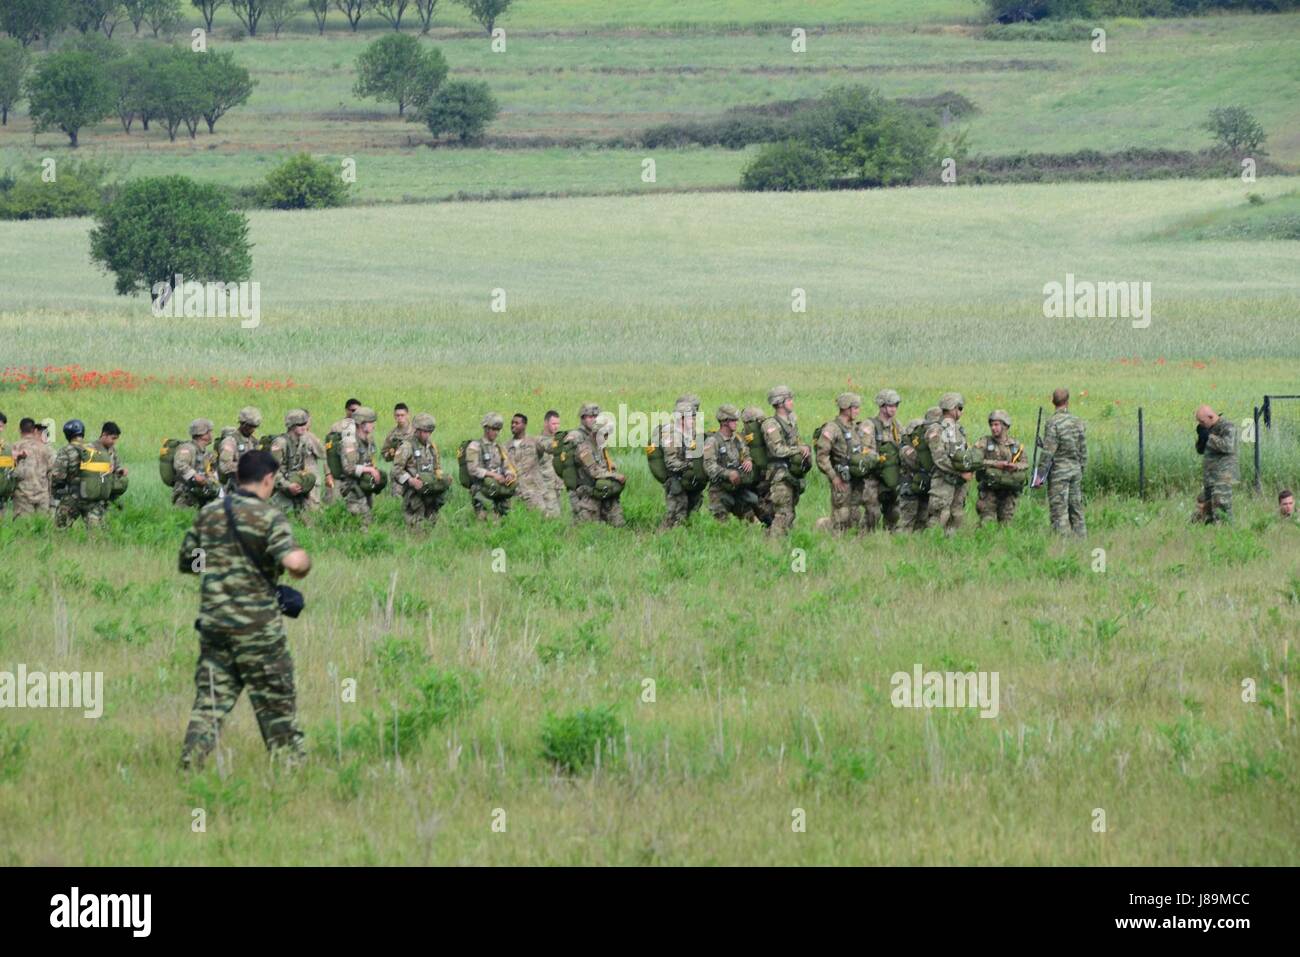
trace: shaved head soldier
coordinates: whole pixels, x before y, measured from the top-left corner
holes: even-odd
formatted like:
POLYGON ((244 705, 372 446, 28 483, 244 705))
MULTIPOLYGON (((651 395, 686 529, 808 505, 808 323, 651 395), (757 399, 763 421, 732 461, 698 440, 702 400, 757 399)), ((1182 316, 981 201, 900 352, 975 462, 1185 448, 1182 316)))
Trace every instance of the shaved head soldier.
POLYGON ((1054 390, 1052 398, 1055 411, 1045 424, 1041 444, 1044 457, 1040 473, 1046 476, 1048 501, 1052 528, 1062 534, 1072 531, 1081 538, 1087 534, 1081 489, 1083 476, 1087 461, 1087 448, 1084 422, 1069 412, 1069 390, 1064 388, 1054 390))

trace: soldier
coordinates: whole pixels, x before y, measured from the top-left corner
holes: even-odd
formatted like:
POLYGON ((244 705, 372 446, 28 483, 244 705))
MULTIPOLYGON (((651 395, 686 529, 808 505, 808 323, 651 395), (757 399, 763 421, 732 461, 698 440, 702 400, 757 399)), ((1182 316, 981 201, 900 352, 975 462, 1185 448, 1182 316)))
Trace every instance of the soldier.
POLYGON ((190 440, 177 446, 173 458, 175 480, 172 489, 172 504, 176 507, 190 509, 199 508, 220 494, 220 486, 215 473, 215 463, 209 448, 212 439, 213 423, 206 419, 195 419, 189 425, 188 432, 190 440))
POLYGON ((769 488, 768 497, 773 518, 768 533, 787 534, 794 523, 796 507, 806 483, 804 478, 811 458, 811 448, 801 442, 794 410, 794 393, 784 385, 772 388, 768 394, 768 402, 775 412, 762 423, 762 435, 766 446, 769 462, 766 480, 769 488))
POLYGON ((412 423, 412 434, 400 444, 394 457, 392 473, 394 484, 402 490, 404 520, 410 529, 426 523, 430 528, 436 524, 439 512, 445 503, 450 481, 444 476, 437 447, 430 439, 436 427, 435 417, 430 414, 422 413, 414 416, 412 423))
POLYGON ((361 517, 363 526, 368 528, 372 517, 373 494, 376 489, 382 490, 384 476, 374 464, 376 451, 373 436, 377 416, 374 410, 365 406, 357 406, 351 415, 352 429, 343 432, 340 447, 340 458, 344 477, 339 480, 337 495, 345 503, 349 513, 361 517))
POLYGON ((1011 419, 1007 411, 998 409, 991 413, 988 420, 991 434, 981 438, 977 445, 985 465, 979 472, 979 494, 975 505, 981 524, 995 518, 1000 525, 1012 522, 1020 494, 1023 490, 1028 467, 1023 444, 1010 436, 1011 419))
POLYGON ((865 529, 872 531, 879 527, 883 518, 884 528, 889 531, 896 531, 899 521, 899 491, 900 471, 898 463, 901 435, 896 417, 901 400, 898 392, 892 389, 882 389, 874 398, 879 411, 870 421, 874 437, 874 447, 881 460, 880 467, 866 480, 863 498, 865 513, 865 529))
POLYGON ((544 414, 541 445, 548 454, 543 456, 541 464, 542 479, 546 486, 544 490, 545 502, 544 513, 559 516, 561 509, 560 503, 563 499, 566 490, 563 481, 554 468, 554 455, 560 443, 560 416, 557 410, 549 410, 544 414))
POLYGON ((736 431, 740 414, 734 405, 723 404, 716 413, 719 429, 705 439, 702 455, 704 469, 710 483, 708 491, 709 511, 718 522, 726 522, 730 514, 752 523, 759 514, 759 498, 752 488, 756 477, 748 447, 736 431))
POLYGON ((238 426, 223 429, 218 448, 217 465, 218 477, 221 484, 227 491, 233 491, 235 486, 236 468, 239 457, 257 446, 255 434, 262 421, 261 413, 256 407, 243 407, 238 414, 238 426))
POLYGON ((899 492, 900 528, 907 531, 922 531, 927 525, 929 509, 929 495, 934 466, 929 446, 925 440, 925 429, 941 420, 942 410, 938 405, 928 408, 923 418, 910 421, 900 434, 903 444, 900 448, 900 479, 899 492))
POLYGON ((272 502, 281 511, 301 513, 308 507, 308 496, 315 483, 315 475, 307 468, 306 457, 307 448, 304 438, 308 424, 308 415, 305 409, 290 409, 284 416, 286 431, 272 440, 270 452, 278 465, 272 502))
MULTIPOLYGON (((308 493, 306 509, 310 513, 319 510, 322 506, 323 495, 321 490, 322 470, 321 463, 327 458, 323 442, 311 430, 311 416, 308 410, 307 417, 307 428, 302 437, 303 445, 302 451, 303 469, 317 477, 308 493)), ((323 476, 326 490, 332 492, 334 479, 326 467, 323 476)))
POLYGON ((11 479, 16 486, 16 479, 13 474, 18 463, 13 450, 4 440, 3 435, 8 423, 7 417, 0 411, 0 479, 6 483, 0 486, 0 518, 2 518, 7 508, 13 489, 7 485, 11 479))
POLYGON ((703 454, 696 436, 696 397, 688 394, 677 400, 671 421, 660 425, 657 430, 657 440, 663 451, 664 463, 669 475, 664 484, 666 500, 666 513, 660 528, 668 529, 685 522, 694 511, 700 507, 706 486, 698 483, 694 475, 695 459, 703 454))
POLYGON ((599 442, 597 420, 602 411, 596 403, 587 403, 581 406, 579 416, 581 428, 570 431, 565 438, 565 443, 574 446, 578 486, 570 494, 571 510, 575 524, 587 521, 601 521, 615 527, 624 527, 625 521, 618 494, 610 494, 616 486, 620 488, 626 484, 626 476, 616 470, 615 465, 606 448, 599 442))
POLYGON ((196 693, 181 753, 181 768, 200 767, 217 742, 223 718, 231 711, 246 686, 265 744, 274 757, 283 756, 295 764, 303 755, 303 736, 297 724, 294 671, 279 604, 276 581, 283 569, 296 578, 305 577, 312 566, 307 552, 296 544, 287 518, 269 502, 278 465, 269 453, 254 449, 238 460, 235 492, 203 507, 185 537, 177 563, 181 572, 201 574, 200 610, 196 625, 199 635, 199 656, 195 674, 196 693))
POLYGON ((964 407, 964 399, 959 393, 949 392, 940 398, 941 420, 926 427, 925 436, 934 464, 928 506, 927 528, 942 528, 946 536, 953 534, 962 524, 968 483, 973 477, 973 472, 967 468, 968 441, 963 427, 959 423, 964 407))
MULTIPOLYGON (((345 404, 345 417, 332 423, 326 433, 338 433, 342 436, 348 436, 355 428, 355 423, 352 416, 356 409, 362 406, 359 399, 349 398, 345 404)), ((326 467, 326 485, 323 500, 326 505, 342 497, 336 489, 334 478, 326 467)))
POLYGON ((1295 520, 1295 500, 1293 492, 1288 489, 1283 489, 1278 495, 1279 516, 1282 520, 1287 521, 1295 520))
POLYGON ((549 441, 527 435, 527 416, 519 411, 511 417, 511 439, 506 450, 510 461, 516 469, 518 494, 524 504, 550 518, 558 517, 559 511, 552 483, 542 467, 550 464, 549 441))
POLYGON ((472 504, 476 517, 481 520, 497 520, 508 513, 517 477, 515 468, 496 439, 503 425, 502 415, 493 412, 485 415, 481 421, 483 434, 481 438, 470 441, 465 451, 466 467, 471 479, 470 491, 472 504))
POLYGON ((817 438, 815 458, 817 466, 831 483, 831 528, 837 534, 849 529, 863 528, 862 510, 866 469, 875 463, 874 431, 868 426, 858 422, 862 401, 857 393, 844 392, 837 397, 838 416, 821 427, 817 438))
POLYGON ((50 482, 55 455, 44 435, 43 429, 32 418, 23 418, 19 424, 20 438, 13 448, 17 486, 12 496, 14 517, 32 514, 48 514, 52 509, 50 482))
POLYGON ((1046 478, 1051 524, 1055 531, 1062 533, 1072 530, 1080 537, 1086 536, 1086 529, 1081 490, 1083 472, 1086 467, 1087 453, 1084 422, 1068 411, 1069 391, 1063 387, 1054 391, 1052 398, 1055 411, 1045 424, 1041 444, 1044 456, 1038 473, 1046 478))
POLYGON ((83 518, 88 529, 101 527, 110 502, 117 497, 116 486, 127 477, 127 469, 120 465, 115 447, 121 433, 120 428, 112 421, 104 422, 98 441, 84 445, 84 424, 74 419, 65 424, 64 432, 70 443, 57 452, 52 472, 52 483, 60 492, 55 517, 56 528, 68 528, 79 518, 83 518), (92 495, 85 494, 92 489, 97 491, 92 495))
POLYGON ((1203 513, 1197 518, 1207 524, 1230 522, 1232 518, 1232 487, 1239 477, 1235 426, 1231 421, 1217 413, 1207 404, 1197 408, 1196 416, 1198 437, 1196 445, 1197 453, 1203 456, 1203 513))
MULTIPOLYGON (((381 455, 384 461, 393 462, 398 447, 405 439, 410 438, 413 433, 409 408, 404 402, 398 402, 394 408, 394 419, 395 425, 386 436, 381 447, 381 455)), ((391 493, 396 497, 402 497, 402 491, 395 482, 391 486, 391 493)))

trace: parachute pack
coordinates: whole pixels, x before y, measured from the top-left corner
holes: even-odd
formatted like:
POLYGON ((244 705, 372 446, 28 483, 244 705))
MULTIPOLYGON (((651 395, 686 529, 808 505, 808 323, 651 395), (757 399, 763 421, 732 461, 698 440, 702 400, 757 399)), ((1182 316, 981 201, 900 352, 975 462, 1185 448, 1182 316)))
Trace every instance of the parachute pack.
MULTIPOLYGON (((854 480, 864 479, 871 476, 877 472, 882 460, 873 452, 869 451, 863 446, 854 443, 850 435, 846 434, 845 438, 849 443, 850 453, 848 463, 849 477, 854 480)), ((842 428, 834 419, 818 426, 814 431, 813 438, 814 449, 827 428, 842 428)))
POLYGON ((342 434, 337 431, 331 431, 325 437, 326 464, 330 474, 336 480, 345 478, 341 455, 342 434))
POLYGON ((176 475, 174 459, 177 450, 185 441, 181 439, 172 438, 164 440, 159 453, 159 466, 160 478, 166 486, 171 487, 175 485, 176 475))
POLYGON ((569 437, 571 433, 565 435, 564 439, 552 445, 555 470, 562 480, 567 490, 574 491, 579 487, 577 448, 576 442, 569 437))
POLYGON ((124 477, 115 483, 111 452, 89 446, 83 446, 80 451, 78 496, 82 501, 89 502, 109 501, 121 494, 125 489, 124 477), (115 494, 115 485, 120 485, 122 489, 115 494))
POLYGON ((762 436, 761 430, 763 419, 761 416, 744 420, 740 434, 748 448, 755 472, 765 472, 769 464, 766 444, 762 436))
MULTIPOLYGON (((979 480, 982 487, 998 490, 1022 490, 1027 482, 1028 474, 1027 470, 1012 470, 997 468, 987 468, 980 471, 979 480)), ((1012 454, 1009 461, 1014 464, 1023 461, 1024 447, 1022 443, 1012 440, 1011 444, 1012 454)), ((993 441, 978 446, 987 459, 995 459, 997 447, 993 441)))
POLYGON ((0 502, 11 496, 16 489, 18 482, 16 472, 16 460, 4 445, 0 442, 0 502))

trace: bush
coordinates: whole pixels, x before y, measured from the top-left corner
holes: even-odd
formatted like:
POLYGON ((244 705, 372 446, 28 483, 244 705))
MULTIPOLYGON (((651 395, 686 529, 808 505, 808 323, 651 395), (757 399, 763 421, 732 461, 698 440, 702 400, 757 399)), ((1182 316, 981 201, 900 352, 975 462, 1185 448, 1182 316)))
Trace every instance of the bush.
POLYGON ((981 34, 984 39, 998 41, 1077 42, 1091 40, 1094 24, 1079 20, 1060 20, 1041 22, 999 23, 988 25, 981 34))
POLYGON ((424 121, 432 133, 437 136, 449 133, 457 135, 463 143, 481 138, 485 126, 497 116, 499 108, 486 83, 479 81, 456 81, 447 84, 437 91, 424 115, 424 121))
POLYGON ((1250 111, 1243 107, 1237 106, 1212 109, 1202 128, 1210 132, 1218 145, 1235 155, 1240 155, 1256 151, 1266 139, 1266 135, 1262 127, 1250 111))
POLYGON ((866 186, 886 186, 906 183, 922 177, 937 162, 935 153, 939 135, 937 126, 904 107, 885 99, 875 90, 859 86, 843 86, 829 90, 810 113, 799 124, 799 140, 826 153, 831 162, 831 172, 866 186))
POLYGON ((607 761, 609 743, 618 732, 618 721, 612 707, 603 706, 587 709, 581 709, 562 716, 548 714, 544 719, 541 732, 544 757, 556 765, 559 770, 574 773, 579 772, 595 761, 597 748, 601 750, 603 764, 607 761))
POLYGON ((742 172, 741 187, 746 190, 788 191, 827 189, 830 184, 830 162, 823 150, 791 140, 766 146, 742 172))
POLYGON ((269 173, 257 196, 260 205, 280 209, 309 209, 335 207, 345 204, 348 200, 350 188, 331 165, 303 153, 287 160, 269 173))
POLYGON ((443 671, 433 667, 427 667, 397 689, 398 697, 387 709, 366 712, 361 722, 350 727, 343 737, 343 744, 347 749, 371 753, 376 756, 409 753, 432 729, 462 716, 477 706, 482 696, 476 676, 451 670, 443 671))
POLYGON ((24 220, 87 216, 96 212, 102 204, 106 169, 100 165, 69 160, 58 163, 56 179, 48 183, 35 174, 19 179, 8 177, 0 180, 0 220, 24 220))

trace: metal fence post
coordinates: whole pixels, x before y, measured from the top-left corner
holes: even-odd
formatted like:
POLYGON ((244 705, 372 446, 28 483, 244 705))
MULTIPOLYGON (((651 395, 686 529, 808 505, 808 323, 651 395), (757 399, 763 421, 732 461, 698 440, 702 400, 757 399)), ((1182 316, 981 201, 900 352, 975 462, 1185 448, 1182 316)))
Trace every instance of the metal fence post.
POLYGON ((1262 438, 1260 431, 1261 407, 1255 406, 1253 414, 1254 421, 1255 439, 1253 453, 1254 475, 1254 491, 1257 495, 1262 492, 1261 465, 1261 450, 1262 438))
POLYGON ((1138 451, 1139 479, 1139 495, 1141 499, 1145 499, 1145 457, 1144 434, 1144 417, 1143 408, 1139 407, 1137 411, 1138 419, 1138 451))

